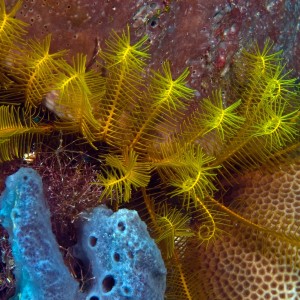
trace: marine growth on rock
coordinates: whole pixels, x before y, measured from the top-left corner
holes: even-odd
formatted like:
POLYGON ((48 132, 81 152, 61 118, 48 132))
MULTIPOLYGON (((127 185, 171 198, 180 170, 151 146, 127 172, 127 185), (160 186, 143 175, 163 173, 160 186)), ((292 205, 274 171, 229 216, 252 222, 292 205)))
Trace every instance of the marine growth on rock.
MULTIPOLYGON (((52 216, 52 226, 70 271, 84 291, 89 284, 88 271, 69 250, 76 242, 75 223, 82 212, 105 203, 115 212, 123 208, 135 209, 146 223, 162 254, 167 270, 166 299, 297 299, 299 292, 299 250, 300 246, 298 217, 299 207, 299 83, 287 66, 286 58, 290 58, 291 48, 280 50, 272 40, 253 35, 243 48, 233 52, 225 51, 225 44, 234 45, 232 37, 241 35, 243 24, 237 22, 243 15, 250 25, 249 10, 261 5, 254 1, 250 3, 218 5, 212 10, 214 3, 201 6, 197 0, 198 9, 214 12, 211 18, 214 25, 205 31, 208 35, 214 32, 215 39, 205 46, 205 55, 198 59, 210 70, 206 78, 192 63, 196 61, 188 51, 169 60, 157 59, 155 44, 160 52, 159 42, 177 26, 161 31, 161 35, 153 34, 148 21, 153 18, 163 27, 164 18, 174 16, 182 5, 180 1, 164 1, 157 6, 147 2, 120 31, 112 26, 108 37, 93 44, 94 53, 87 58, 86 53, 67 54, 65 49, 52 50, 52 36, 46 34, 38 38, 30 38, 27 33, 28 26, 15 15, 24 11, 19 0, 8 10, 2 0, 0 8, 0 166, 3 170, 1 179, 23 164, 29 164, 41 174, 46 185, 45 191, 52 216), (223 25, 230 24, 229 32, 223 25), (213 46, 218 43, 218 52, 213 46)), ((3 294, 13 294, 14 282, 7 233, 2 230, 3 273, 3 294)), ((276 3, 267 5, 266 10, 273 14, 276 3)), ((291 11, 291 5, 286 1, 286 11, 291 11)), ((188 48, 188 39, 181 39, 188 48)))

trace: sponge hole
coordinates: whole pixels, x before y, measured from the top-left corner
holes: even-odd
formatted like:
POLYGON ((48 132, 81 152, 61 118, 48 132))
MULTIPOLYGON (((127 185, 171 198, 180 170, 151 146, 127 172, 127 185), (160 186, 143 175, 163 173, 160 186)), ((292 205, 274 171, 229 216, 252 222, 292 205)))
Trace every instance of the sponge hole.
POLYGON ((129 288, 125 286, 126 287, 123 287, 124 294, 127 295, 131 293, 131 292, 130 288, 129 288))
POLYGON ((117 226, 119 227, 117 228, 121 231, 125 231, 126 228, 124 222, 122 222, 120 221, 117 226))
POLYGON ((11 216, 12 219, 15 220, 21 217, 20 213, 18 209, 12 209, 11 216))
POLYGON ((97 243, 97 238, 94 236, 90 236, 89 239, 89 243, 91 247, 95 247, 97 243))
POLYGON ((130 251, 129 250, 127 254, 128 258, 133 259, 134 257, 133 253, 130 251))
POLYGON ((120 254, 116 252, 115 252, 113 256, 114 260, 114 261, 119 262, 120 260, 120 254))
POLYGON ((108 275, 103 279, 102 284, 102 288, 103 292, 107 293, 111 291, 113 288, 115 284, 115 280, 113 276, 112 275, 108 275))

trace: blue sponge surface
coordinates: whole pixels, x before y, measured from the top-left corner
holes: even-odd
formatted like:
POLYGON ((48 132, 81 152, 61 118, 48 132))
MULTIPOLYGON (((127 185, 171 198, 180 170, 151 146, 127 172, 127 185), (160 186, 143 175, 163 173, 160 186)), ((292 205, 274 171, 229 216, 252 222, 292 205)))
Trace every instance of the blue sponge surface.
POLYGON ((159 250, 149 234, 145 223, 141 220, 136 211, 124 209, 121 209, 114 213, 103 205, 94 209, 92 212, 83 214, 79 223, 79 243, 75 249, 84 262, 91 267, 94 280, 91 288, 86 299, 113 300, 160 300, 164 299, 164 294, 166 286, 166 269, 159 250))
POLYGON ((54 235, 51 229, 50 213, 44 197, 42 181, 37 172, 29 168, 22 168, 17 172, 6 179, 6 188, 0 198, 0 222, 8 232, 15 264, 16 292, 13 300, 107 300, 160 300, 164 299, 166 284, 166 269, 159 250, 147 231, 146 225, 139 217, 137 211, 122 209, 114 213, 104 206, 98 207, 89 212, 82 213, 77 223, 78 243, 74 248, 74 252, 82 261, 90 272, 91 283, 85 293, 80 292, 79 285, 71 275, 64 262, 54 235))
POLYGON ((22 168, 17 172, 6 179, 6 189, 1 196, 0 201, 0 220, 3 226, 7 229, 16 266, 14 272, 16 279, 16 291, 15 296, 11 299, 34 300, 70 300, 77 299, 78 284, 70 274, 64 263, 55 238, 51 230, 50 213, 45 201, 43 193, 43 188, 41 179, 37 172, 29 168, 22 168))

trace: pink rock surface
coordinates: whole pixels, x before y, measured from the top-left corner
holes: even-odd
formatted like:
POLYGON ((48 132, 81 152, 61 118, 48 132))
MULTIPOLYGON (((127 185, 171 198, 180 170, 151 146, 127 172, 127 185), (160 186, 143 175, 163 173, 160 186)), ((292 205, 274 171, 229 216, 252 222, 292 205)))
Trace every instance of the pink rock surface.
MULTIPOLYGON (((53 51, 61 49, 70 49, 69 55, 71 56, 78 52, 85 52, 90 58, 95 50, 95 40, 99 39, 101 48, 105 46, 104 39, 108 37, 111 30, 120 31, 125 28, 126 24, 130 25, 134 41, 145 34, 149 35, 151 45, 152 61, 151 67, 158 68, 163 60, 172 60, 174 74, 182 71, 184 67, 189 67, 191 72, 190 85, 198 90, 200 97, 206 96, 227 74, 230 69, 230 65, 237 51, 244 47, 248 47, 256 41, 261 45, 268 37, 273 41, 275 50, 283 49, 288 63, 287 67, 299 71, 299 61, 296 59, 300 53, 297 44, 300 38, 298 17, 300 10, 300 5, 295 1, 283 0, 285 1, 273 0, 262 1, 254 0, 225 0, 165 1, 143 1, 139 0, 131 1, 109 0, 62 0, 58 1, 50 0, 25 0, 22 7, 17 16, 31 25, 29 29, 29 35, 40 38, 51 32, 53 40, 53 51)), ((12 4, 16 0, 11 0, 7 3, 12 4)))

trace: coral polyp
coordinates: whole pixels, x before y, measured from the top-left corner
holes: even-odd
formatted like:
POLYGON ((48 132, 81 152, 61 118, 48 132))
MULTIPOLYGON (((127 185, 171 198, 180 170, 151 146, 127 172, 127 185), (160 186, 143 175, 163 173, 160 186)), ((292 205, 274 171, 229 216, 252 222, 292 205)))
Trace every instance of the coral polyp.
MULTIPOLYGON (((213 275, 212 267, 215 262, 206 251, 216 252, 216 256, 237 247, 235 243, 243 243, 249 239, 254 246, 251 251, 278 263, 274 268, 280 268, 280 261, 286 261, 291 268, 300 269, 299 256, 290 255, 300 252, 299 227, 294 215, 283 222, 284 212, 252 202, 242 193, 237 196, 230 193, 246 175, 263 169, 274 174, 285 165, 297 166, 299 143, 299 85, 285 68, 283 52, 273 52, 271 42, 267 41, 262 49, 258 45, 242 50, 231 69, 231 88, 224 97, 221 86, 208 97, 199 101, 194 99, 195 91, 189 87, 189 70, 185 69, 175 76, 172 72, 172 62, 163 62, 159 70, 151 70, 147 64, 150 60, 148 36, 132 44, 129 26, 121 33, 113 32, 97 56, 95 61, 102 67, 103 72, 87 66, 85 54, 78 53, 70 64, 65 57, 65 51, 51 53, 51 39, 49 35, 43 40, 26 40, 26 25, 13 17, 20 4, 20 0, 8 14, 2 1, 0 19, 0 75, 2 79, 0 86, 0 164, 17 159, 34 150, 37 157, 31 165, 44 176, 50 191, 54 191, 56 204, 52 208, 54 228, 60 221, 59 214, 63 214, 64 229, 86 210, 104 202, 115 210, 124 207, 137 210, 147 224, 161 251, 168 269, 166 299, 241 299, 240 295, 255 297, 255 291, 248 289, 248 293, 227 292, 224 281, 220 280, 220 271, 213 275), (55 180, 68 195, 59 194, 55 180), (214 290, 218 281, 222 282, 223 291, 214 290), (76 185, 81 179, 83 183, 81 192, 76 185), (53 183, 46 178, 53 171, 53 183), (234 234, 239 240, 232 241, 229 234, 234 234), (93 191, 97 192, 98 204, 93 195, 93 191), (63 143, 70 144, 70 148, 63 148, 63 143), (208 262, 202 260, 207 256, 208 262)), ((57 240, 69 247, 68 236, 60 232, 57 240)), ((297 299, 280 290, 276 295, 280 299, 297 299)))

